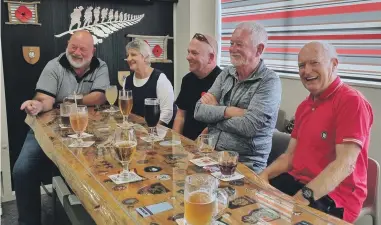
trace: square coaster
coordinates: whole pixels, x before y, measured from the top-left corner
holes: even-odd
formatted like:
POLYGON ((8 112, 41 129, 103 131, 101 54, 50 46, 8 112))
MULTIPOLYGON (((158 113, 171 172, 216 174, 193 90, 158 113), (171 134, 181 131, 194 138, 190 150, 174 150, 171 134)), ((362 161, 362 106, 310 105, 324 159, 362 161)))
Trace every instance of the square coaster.
POLYGON ((218 163, 218 162, 214 160, 209 157, 201 157, 203 158, 199 158, 190 160, 190 162, 191 162, 196 165, 200 167, 208 166, 213 165, 219 164, 218 163))
POLYGON ((71 148, 84 148, 92 146, 95 142, 96 141, 84 141, 80 143, 76 143, 74 142, 67 147, 71 148))
MULTIPOLYGON (((83 132, 81 136, 81 138, 86 138, 94 136, 91 134, 89 134, 85 132, 83 132)), ((77 134, 72 134, 68 135, 68 137, 77 139, 78 138, 77 134)))
POLYGON ((240 174, 241 173, 236 172, 230 177, 226 178, 220 173, 222 172, 215 172, 210 174, 215 177, 216 177, 216 178, 226 182, 229 181, 238 180, 244 178, 244 175, 240 174))
POLYGON ((134 172, 129 172, 129 177, 130 179, 126 181, 122 181, 118 179, 118 175, 120 174, 115 174, 107 176, 114 182, 114 183, 118 185, 121 184, 135 182, 143 180, 143 178, 139 176, 134 172))

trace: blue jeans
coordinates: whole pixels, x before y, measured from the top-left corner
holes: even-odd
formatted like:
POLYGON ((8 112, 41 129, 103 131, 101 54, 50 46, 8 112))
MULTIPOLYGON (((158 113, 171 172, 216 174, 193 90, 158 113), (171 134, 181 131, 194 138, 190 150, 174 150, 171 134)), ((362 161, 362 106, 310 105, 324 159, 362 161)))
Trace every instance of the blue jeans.
POLYGON ((13 178, 15 187, 16 199, 19 216, 19 225, 41 225, 41 201, 40 186, 43 175, 50 171, 52 163, 42 150, 34 136, 34 133, 31 129, 28 133, 21 151, 13 169, 13 178))

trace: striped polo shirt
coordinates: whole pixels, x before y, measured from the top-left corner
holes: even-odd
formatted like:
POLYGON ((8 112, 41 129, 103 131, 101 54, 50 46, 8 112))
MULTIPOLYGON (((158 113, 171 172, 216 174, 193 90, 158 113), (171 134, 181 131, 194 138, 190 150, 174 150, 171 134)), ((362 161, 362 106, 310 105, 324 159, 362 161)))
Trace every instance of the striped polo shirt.
POLYGON ((92 58, 89 69, 82 77, 78 77, 68 60, 64 52, 57 57, 49 61, 43 70, 36 85, 36 91, 54 97, 56 102, 62 102, 64 98, 75 92, 84 95, 97 91, 104 93, 106 88, 110 85, 108 68, 105 62, 95 57, 92 58))

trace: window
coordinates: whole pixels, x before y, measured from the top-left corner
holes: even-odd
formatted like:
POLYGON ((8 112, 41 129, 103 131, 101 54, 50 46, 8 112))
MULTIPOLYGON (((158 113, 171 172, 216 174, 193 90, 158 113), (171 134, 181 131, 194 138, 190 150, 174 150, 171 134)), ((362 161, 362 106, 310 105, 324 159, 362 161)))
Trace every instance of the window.
POLYGON ((343 0, 339 1, 319 0, 293 0, 289 1, 255 0, 220 0, 221 8, 220 26, 221 36, 221 50, 220 65, 223 67, 230 64, 229 53, 229 41, 235 26, 241 21, 260 21, 266 28, 269 35, 269 41, 263 57, 268 67, 274 70, 281 76, 298 76, 297 57, 299 50, 304 44, 314 40, 324 40, 335 46, 339 56, 339 75, 346 80, 362 83, 376 83, 381 84, 381 2, 369 0, 343 0))

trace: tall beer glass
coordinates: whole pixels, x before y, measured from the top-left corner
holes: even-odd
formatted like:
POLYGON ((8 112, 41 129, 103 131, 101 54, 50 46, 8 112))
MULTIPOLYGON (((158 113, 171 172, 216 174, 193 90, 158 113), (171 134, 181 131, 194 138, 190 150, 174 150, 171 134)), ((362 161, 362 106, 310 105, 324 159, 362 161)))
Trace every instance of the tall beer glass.
POLYGON ((226 191, 222 189, 218 189, 219 183, 217 179, 210 175, 206 174, 194 174, 186 177, 185 182, 184 200, 185 214, 185 221, 187 225, 212 225, 215 221, 218 214, 228 207, 228 195, 226 191))
POLYGON ((123 116, 123 122, 122 126, 125 128, 127 128, 130 126, 128 122, 128 116, 130 115, 133 105, 133 101, 132 90, 126 90, 122 89, 124 90, 119 90, 119 100, 118 98, 119 107, 120 111, 123 116))

